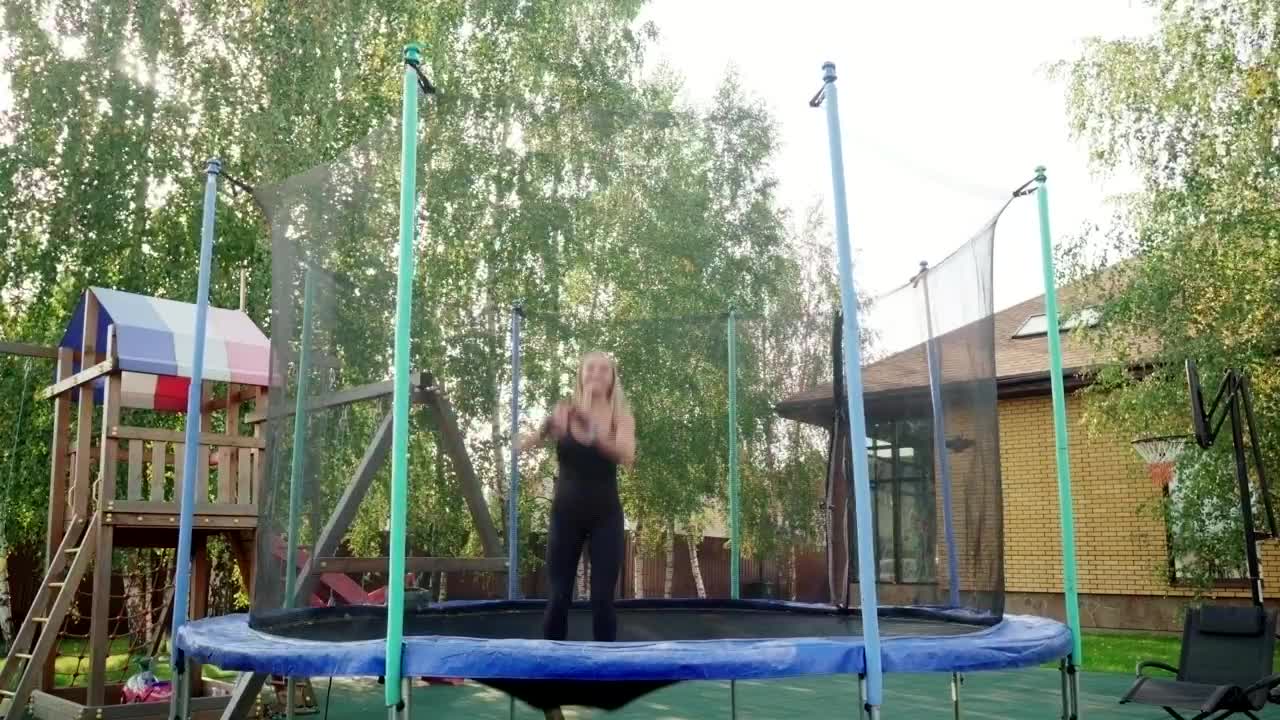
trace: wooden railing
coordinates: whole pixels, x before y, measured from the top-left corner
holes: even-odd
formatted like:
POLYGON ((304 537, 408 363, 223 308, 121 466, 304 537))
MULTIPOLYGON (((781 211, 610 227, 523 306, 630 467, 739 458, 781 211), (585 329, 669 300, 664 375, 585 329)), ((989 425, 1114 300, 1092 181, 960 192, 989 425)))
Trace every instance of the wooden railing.
MULTIPOLYGON (((172 502, 176 500, 173 488, 183 482, 185 443, 184 433, 168 430, 123 426, 113 426, 108 436, 119 440, 121 448, 118 457, 128 463, 123 474, 125 490, 124 499, 131 501, 172 502), (167 471, 172 468, 172 483, 167 471)), ((256 503, 255 491, 262 473, 264 440, 256 437, 202 433, 197 454, 195 489, 197 501, 219 504, 251 505, 256 503)))

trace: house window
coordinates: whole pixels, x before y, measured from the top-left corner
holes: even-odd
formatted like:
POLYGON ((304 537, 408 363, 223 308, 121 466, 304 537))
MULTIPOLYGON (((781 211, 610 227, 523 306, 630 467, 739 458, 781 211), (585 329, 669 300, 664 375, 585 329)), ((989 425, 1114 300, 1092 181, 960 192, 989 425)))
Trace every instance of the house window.
POLYGON ((935 505, 933 475, 932 436, 929 421, 925 420, 896 420, 872 423, 868 432, 868 448, 874 504, 873 517, 876 533, 875 547, 879 581, 890 583, 929 583, 935 581, 935 505))
MULTIPOLYGON (((1084 327, 1093 327, 1097 325, 1100 319, 1100 313, 1097 308, 1089 307, 1069 314, 1061 319, 1059 325, 1061 331, 1069 331, 1084 327)), ((1047 315, 1043 314, 1036 314, 1028 317, 1014 333, 1012 337, 1018 339, 1045 336, 1048 331, 1047 315)))

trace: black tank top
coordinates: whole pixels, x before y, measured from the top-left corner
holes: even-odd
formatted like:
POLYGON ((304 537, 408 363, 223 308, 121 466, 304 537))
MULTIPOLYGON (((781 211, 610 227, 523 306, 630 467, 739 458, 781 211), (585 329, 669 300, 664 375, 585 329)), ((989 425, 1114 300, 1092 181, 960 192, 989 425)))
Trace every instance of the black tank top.
POLYGON ((586 446, 575 440, 570 432, 557 442, 557 455, 559 472, 555 488, 555 504, 566 504, 578 509, 590 511, 608 511, 620 506, 617 477, 617 464, 602 454, 593 446, 586 446))

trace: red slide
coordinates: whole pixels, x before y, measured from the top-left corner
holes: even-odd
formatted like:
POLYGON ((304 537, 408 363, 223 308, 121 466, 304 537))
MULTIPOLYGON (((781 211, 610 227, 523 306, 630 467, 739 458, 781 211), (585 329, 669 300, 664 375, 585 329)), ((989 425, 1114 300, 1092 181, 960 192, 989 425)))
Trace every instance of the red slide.
MULTIPOLYGON (((327 588, 339 599, 344 603, 352 605, 373 603, 369 595, 359 585, 346 575, 341 573, 321 573, 320 578, 320 584, 327 588)), ((278 559, 285 560, 287 551, 282 537, 275 536, 273 551, 278 559)), ((314 607, 323 607, 328 605, 328 601, 317 594, 313 594, 310 599, 310 605, 314 607)), ((300 548, 298 552, 297 562, 299 570, 309 557, 307 551, 300 548)))

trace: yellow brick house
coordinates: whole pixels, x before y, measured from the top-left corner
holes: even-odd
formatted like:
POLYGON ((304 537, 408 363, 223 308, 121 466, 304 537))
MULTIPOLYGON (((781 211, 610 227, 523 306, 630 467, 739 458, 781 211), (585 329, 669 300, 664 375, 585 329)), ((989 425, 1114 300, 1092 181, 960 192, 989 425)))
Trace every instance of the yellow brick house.
MULTIPOLYGON (((1133 437, 1099 437, 1088 433, 1082 423, 1083 401, 1078 392, 1085 385, 1091 361, 1085 345, 1072 336, 1071 327, 1091 321, 1091 313, 1084 311, 1063 319, 1063 350, 1082 624, 1088 628, 1174 630, 1181 628, 1182 610, 1194 593, 1174 577, 1167 551, 1165 526, 1153 508, 1163 494, 1130 444, 1144 432, 1136 427, 1133 437)), ((1002 310, 995 315, 995 352, 1003 524, 1003 565, 1006 612, 1063 617, 1060 529, 1044 301, 1042 295, 1002 310)), ((828 383, 779 401, 775 412, 787 419, 829 428, 832 416, 832 387, 828 383)), ((902 384, 901 369, 892 366, 897 355, 864 366, 864 390, 873 394, 879 386, 902 384)), ((1269 540, 1261 548, 1264 578, 1280 578, 1280 546, 1269 540)), ((1248 601, 1248 587, 1241 581, 1225 581, 1211 592, 1216 598, 1248 601)), ((902 589, 882 586, 887 601, 902 602, 925 596, 902 581, 902 589)), ((1276 585, 1265 586, 1268 602, 1280 599, 1276 585)), ((1073 294, 1069 287, 1062 292, 1064 304, 1070 305, 1073 294)), ((935 556, 940 543, 932 542, 927 551, 935 556)))

